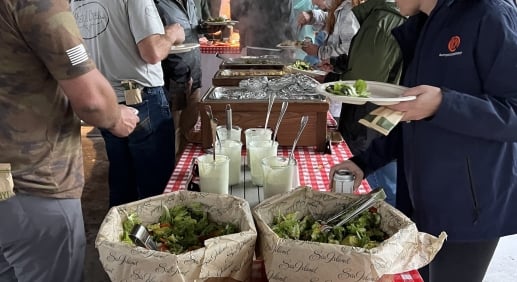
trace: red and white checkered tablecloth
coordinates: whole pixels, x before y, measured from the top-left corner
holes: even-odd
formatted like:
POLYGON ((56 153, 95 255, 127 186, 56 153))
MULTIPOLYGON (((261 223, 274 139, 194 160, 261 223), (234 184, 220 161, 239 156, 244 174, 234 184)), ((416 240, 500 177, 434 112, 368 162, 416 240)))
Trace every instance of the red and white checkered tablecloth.
POLYGON ((329 110, 327 113, 327 128, 336 128, 337 126, 337 122, 331 114, 329 110))
MULTIPOLYGON (((350 157, 351 153, 347 145, 343 142, 332 145, 332 154, 324 154, 318 151, 313 147, 296 147, 294 156, 298 163, 299 178, 301 186, 309 186, 316 190, 323 191, 328 191, 329 185, 329 181, 328 174, 332 166, 350 157)), ((192 175, 192 168, 193 160, 198 156, 204 154, 202 147, 192 143, 187 145, 181 157, 178 161, 175 169, 166 187, 165 192, 176 191, 182 189, 186 189, 192 175)), ((278 146, 278 155, 288 157, 291 148, 284 146, 278 146)), ((365 193, 371 189, 367 182, 363 180, 363 185, 359 187, 359 193, 365 193)), ((245 149, 242 154, 245 155, 245 149)))
POLYGON ((417 270, 413 270, 411 271, 399 274, 394 275, 390 275, 393 277, 393 282, 400 282, 419 281, 424 282, 421 276, 417 270))
POLYGON ((204 44, 200 45, 200 49, 201 53, 208 54, 214 54, 218 53, 223 54, 240 54, 241 50, 239 46, 227 46, 207 45, 202 45, 204 44))

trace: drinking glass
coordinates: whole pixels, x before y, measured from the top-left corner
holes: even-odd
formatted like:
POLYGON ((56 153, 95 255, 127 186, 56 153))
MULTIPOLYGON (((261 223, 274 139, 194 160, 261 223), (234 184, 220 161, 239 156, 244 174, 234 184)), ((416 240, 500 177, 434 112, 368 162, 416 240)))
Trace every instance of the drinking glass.
POLYGON ((214 160, 213 154, 205 154, 196 158, 197 160, 199 172, 200 192, 204 192, 220 194, 228 194, 229 192, 228 185, 229 187, 229 158, 224 155, 216 155, 214 160))
POLYGON ((226 127, 222 125, 217 127, 217 133, 220 139, 220 140, 224 140, 229 139, 241 142, 241 135, 242 129, 238 126, 232 126, 232 128, 230 132, 230 134, 228 134, 228 131, 226 127))
POLYGON ((268 198, 274 195, 290 191, 294 186, 293 180, 296 169, 297 163, 295 159, 292 159, 290 163, 288 157, 278 156, 271 156, 262 159, 262 165, 264 173, 263 188, 264 199, 268 198))
POLYGON ((224 155, 229 157, 229 185, 234 185, 239 184, 240 180, 241 166, 241 159, 242 143, 239 141, 232 140, 226 139, 228 140, 222 140, 216 145, 215 150, 216 154, 224 155))
POLYGON ((262 159, 266 157, 273 156, 277 155, 278 142, 270 140, 256 140, 250 142, 249 147, 250 169, 252 184, 259 186, 263 186, 263 176, 262 159))
POLYGON ((245 136, 246 148, 246 163, 249 168, 250 164, 249 151, 249 146, 251 141, 260 140, 271 140, 272 132, 272 130, 268 128, 264 129, 265 128, 249 128, 244 131, 245 136))

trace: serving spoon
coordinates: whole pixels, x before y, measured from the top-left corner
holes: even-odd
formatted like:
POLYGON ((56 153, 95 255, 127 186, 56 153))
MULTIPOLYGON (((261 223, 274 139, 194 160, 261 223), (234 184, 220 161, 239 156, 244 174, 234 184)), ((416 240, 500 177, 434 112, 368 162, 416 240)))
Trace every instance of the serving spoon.
POLYGON ((297 143, 302 133, 308 122, 309 117, 307 116, 302 116, 300 123, 300 127, 294 140, 292 148, 290 153, 289 155, 288 164, 289 166, 291 162, 294 157, 294 151, 297 143))
POLYGON ((264 132, 267 128, 269 119, 272 108, 276 95, 274 92, 269 95, 268 106, 267 110, 265 123, 264 128, 264 132))
POLYGON ((213 159, 214 163, 216 159, 215 145, 216 146, 218 138, 217 130, 217 120, 213 115, 212 110, 210 105, 206 105, 205 108, 206 113, 209 119, 212 136, 213 155, 213 159))
POLYGON ((281 108, 274 131, 272 142, 272 147, 274 144, 274 140, 275 142, 276 138, 280 124, 286 111, 288 106, 288 102, 283 100, 281 108))
POLYGON ((232 122, 232 112, 231 105, 229 104, 227 104, 225 109, 226 113, 226 124, 227 134, 226 139, 231 139, 231 132, 233 127, 232 122))

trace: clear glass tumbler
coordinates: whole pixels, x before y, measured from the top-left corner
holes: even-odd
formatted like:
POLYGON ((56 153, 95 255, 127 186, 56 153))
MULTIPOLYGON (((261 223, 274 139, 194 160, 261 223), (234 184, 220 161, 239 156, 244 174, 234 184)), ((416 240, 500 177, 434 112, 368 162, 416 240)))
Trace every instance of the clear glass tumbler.
POLYGON ((265 128, 249 128, 244 131, 245 136, 246 148, 246 163, 249 167, 250 163, 249 152, 249 145, 251 141, 260 140, 271 140, 272 136, 272 130, 268 128, 264 129, 265 128))
POLYGON ((293 181, 296 170, 297 163, 295 159, 292 159, 290 163, 288 157, 278 156, 271 156, 262 159, 262 165, 264 173, 263 184, 263 189, 264 199, 265 199, 277 194, 287 192, 293 189, 294 185, 293 181))
POLYGON ((230 161, 229 162, 229 185, 235 185, 239 184, 240 180, 241 170, 241 162, 242 142, 233 140, 226 139, 228 140, 221 140, 220 144, 218 143, 215 148, 216 154, 224 155, 229 157, 230 161))
POLYGON ((249 147, 249 152, 250 164, 249 168, 251 175, 251 179, 253 184, 259 186, 263 186, 263 176, 262 159, 268 157, 277 155, 278 142, 270 140, 256 140, 250 142, 249 147))
POLYGON ((220 194, 229 194, 229 166, 230 160, 227 156, 223 155, 216 155, 214 160, 213 154, 204 154, 204 155, 197 157, 197 161, 199 170, 200 192, 204 192, 220 194))
POLYGON ((221 125, 222 126, 217 126, 217 133, 220 140, 225 140, 229 139, 241 142, 241 135, 242 129, 238 126, 232 126, 232 128, 229 133, 226 127, 221 125))

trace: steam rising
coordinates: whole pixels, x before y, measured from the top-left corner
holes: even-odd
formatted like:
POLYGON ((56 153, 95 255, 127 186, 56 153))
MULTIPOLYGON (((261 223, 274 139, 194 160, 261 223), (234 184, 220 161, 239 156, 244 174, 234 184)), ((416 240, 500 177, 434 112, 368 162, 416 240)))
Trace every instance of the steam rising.
POLYGON ((231 0, 231 9, 232 19, 238 20, 239 24, 234 28, 239 29, 241 47, 250 46, 273 48, 278 44, 286 40, 293 40, 295 36, 296 22, 293 7, 293 0, 231 0))

